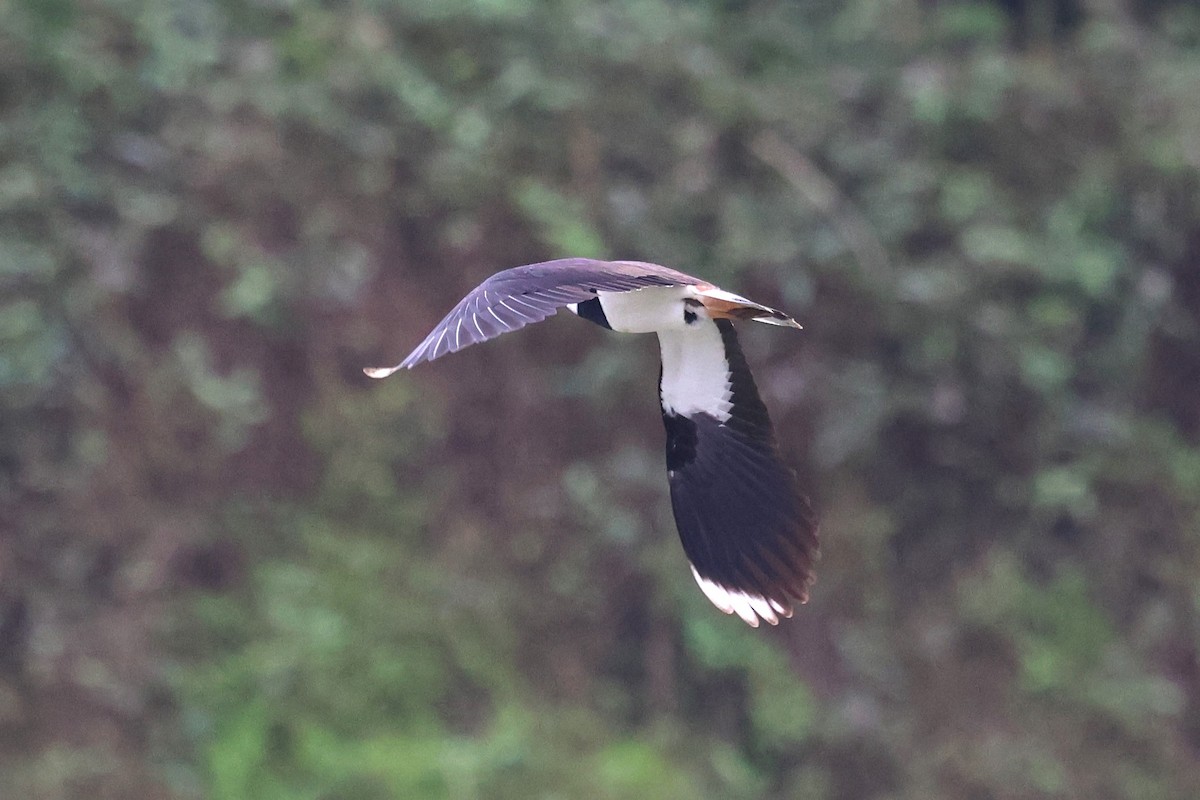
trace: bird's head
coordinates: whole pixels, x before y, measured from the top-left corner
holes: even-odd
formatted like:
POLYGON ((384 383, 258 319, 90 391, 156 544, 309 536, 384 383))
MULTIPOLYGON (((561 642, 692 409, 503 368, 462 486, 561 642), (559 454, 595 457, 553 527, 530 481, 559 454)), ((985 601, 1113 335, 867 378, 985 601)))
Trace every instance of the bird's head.
POLYGON ((694 286, 694 293, 684 298, 683 318, 686 323, 697 318, 759 321, 768 324, 799 329, 803 328, 792 317, 778 310, 756 303, 738 295, 707 285, 694 286))

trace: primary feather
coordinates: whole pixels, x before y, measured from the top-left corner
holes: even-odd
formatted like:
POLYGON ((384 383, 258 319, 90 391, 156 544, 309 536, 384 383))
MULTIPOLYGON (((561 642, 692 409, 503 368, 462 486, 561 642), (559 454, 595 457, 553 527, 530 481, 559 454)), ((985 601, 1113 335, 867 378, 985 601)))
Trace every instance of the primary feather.
POLYGON ((582 258, 567 258, 507 269, 490 277, 464 297, 408 356, 393 368, 368 368, 365 373, 374 378, 386 377, 399 369, 412 367, 542 320, 556 313, 560 308, 594 298, 599 291, 622 292, 653 286, 672 286, 701 283, 698 279, 659 265, 641 262, 617 261, 613 262, 582 258))

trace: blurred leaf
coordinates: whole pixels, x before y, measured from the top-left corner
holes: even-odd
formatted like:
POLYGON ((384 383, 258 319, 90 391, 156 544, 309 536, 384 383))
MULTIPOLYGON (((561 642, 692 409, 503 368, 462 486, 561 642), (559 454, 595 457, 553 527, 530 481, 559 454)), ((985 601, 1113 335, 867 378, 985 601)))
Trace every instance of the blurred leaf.
POLYGON ((1027 235, 1017 229, 993 225, 980 224, 969 227, 963 234, 962 241, 964 252, 971 259, 979 263, 998 262, 1022 265, 1028 264, 1033 260, 1035 252, 1034 246, 1027 235))
POLYGON ((587 221, 583 210, 579 203, 573 202, 547 186, 533 182, 525 182, 515 193, 515 202, 524 213, 540 230, 540 234, 552 251, 559 254, 586 257, 603 257, 606 251, 598 234, 587 221))
POLYGON ((1197 258, 1200 26, 1186 0, 1127 5, 894 0, 757 4, 650 0, 552 4, 513 0, 0 3, 0 717, 0 797, 529 798, 610 797, 851 798, 1200 797, 1194 751, 1200 562, 1197 258), (742 341, 787 459, 821 512, 824 552, 812 601, 776 630, 753 630, 713 609, 690 579, 674 532, 654 411, 653 342, 547 324, 375 384, 359 368, 412 346, 465 291, 464 276, 565 254, 654 259, 799 314, 807 329, 799 340, 762 328, 742 341))
POLYGON ((596 757, 597 797, 630 800, 652 796, 658 798, 695 798, 698 794, 698 788, 685 773, 667 762, 659 752, 644 744, 634 741, 622 741, 605 747, 596 757))

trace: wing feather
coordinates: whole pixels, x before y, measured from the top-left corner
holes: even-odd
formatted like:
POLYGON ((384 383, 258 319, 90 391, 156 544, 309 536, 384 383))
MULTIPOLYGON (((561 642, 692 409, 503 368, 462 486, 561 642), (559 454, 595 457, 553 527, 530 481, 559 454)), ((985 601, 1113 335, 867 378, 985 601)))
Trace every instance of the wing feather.
POLYGON ((799 490, 795 474, 782 459, 772 426, 729 321, 716 321, 721 337, 720 346, 697 339, 697 345, 710 348, 709 358, 725 360, 731 401, 728 420, 702 412, 682 417, 664 408, 672 505, 683 546, 702 590, 718 607, 756 626, 760 618, 775 624, 779 615, 790 616, 793 602, 806 602, 819 549, 817 519, 808 501, 799 490))
POLYGON ((628 292, 651 286, 695 285, 702 283, 698 279, 660 265, 629 261, 603 261, 579 258, 569 258, 512 268, 493 275, 464 297, 403 361, 391 368, 369 368, 364 372, 373 377, 385 377, 402 368, 409 368, 545 319, 567 305, 591 299, 598 292, 628 292))

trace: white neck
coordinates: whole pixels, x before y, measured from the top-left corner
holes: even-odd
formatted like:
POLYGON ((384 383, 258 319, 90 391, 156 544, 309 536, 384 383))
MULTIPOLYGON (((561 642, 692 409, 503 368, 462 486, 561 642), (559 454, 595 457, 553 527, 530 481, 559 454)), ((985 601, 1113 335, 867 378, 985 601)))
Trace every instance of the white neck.
POLYGON ((662 287, 649 287, 627 292, 599 292, 598 297, 610 326, 614 331, 632 333, 650 333, 664 330, 683 329, 685 325, 683 298, 694 295, 694 286, 666 286, 662 287))
POLYGON ((658 332, 662 356, 661 403, 665 412, 689 417, 699 413, 706 413, 721 422, 729 420, 732 392, 728 365, 720 332, 715 324, 709 321, 700 321, 684 330, 658 332))

